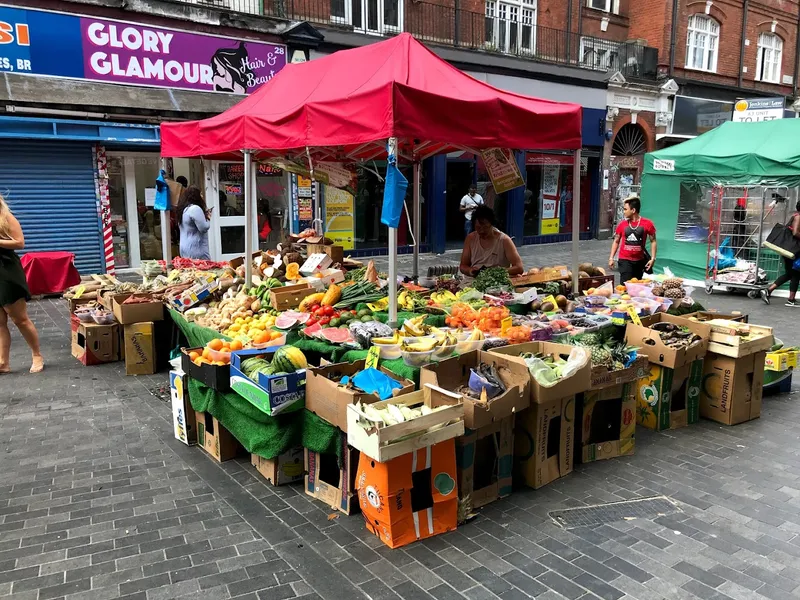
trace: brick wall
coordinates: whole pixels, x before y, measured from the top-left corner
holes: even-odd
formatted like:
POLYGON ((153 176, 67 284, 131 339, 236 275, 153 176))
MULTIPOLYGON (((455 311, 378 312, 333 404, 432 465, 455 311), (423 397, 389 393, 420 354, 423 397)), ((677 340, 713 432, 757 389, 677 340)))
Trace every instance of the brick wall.
MULTIPOLYGON (((714 0, 708 15, 719 23, 719 47, 716 73, 711 73, 685 68, 687 51, 687 34, 689 17, 694 14, 706 14, 706 0, 680 0, 677 22, 677 32, 674 63, 676 75, 691 79, 734 86, 738 85, 739 61, 743 16, 743 2, 739 0, 714 0)), ((798 0, 752 0, 749 5, 746 34, 749 45, 745 46, 744 65, 748 71, 742 73, 742 87, 780 94, 791 94, 792 84, 769 84, 755 81, 759 33, 771 30, 773 18, 777 23, 775 32, 783 41, 781 75, 794 76, 798 10, 798 0)), ((671 29, 672 3, 667 0, 639 0, 630 5, 630 37, 646 39, 648 45, 659 48, 659 61, 663 68, 668 68, 671 29)))

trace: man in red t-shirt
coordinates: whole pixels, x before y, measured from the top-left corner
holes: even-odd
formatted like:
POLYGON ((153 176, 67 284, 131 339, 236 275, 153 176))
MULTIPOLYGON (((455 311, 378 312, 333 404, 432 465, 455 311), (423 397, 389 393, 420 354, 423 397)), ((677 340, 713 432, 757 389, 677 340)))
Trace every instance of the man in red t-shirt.
POLYGON ((624 200, 623 211, 625 219, 616 228, 608 263, 610 268, 614 269, 614 258, 619 248, 618 268, 621 284, 634 278, 638 279, 642 278, 645 272, 652 272, 652 268, 656 258, 657 247, 655 226, 651 221, 640 216, 641 203, 640 198, 634 195, 624 200), (650 253, 646 249, 646 240, 650 237, 650 253))

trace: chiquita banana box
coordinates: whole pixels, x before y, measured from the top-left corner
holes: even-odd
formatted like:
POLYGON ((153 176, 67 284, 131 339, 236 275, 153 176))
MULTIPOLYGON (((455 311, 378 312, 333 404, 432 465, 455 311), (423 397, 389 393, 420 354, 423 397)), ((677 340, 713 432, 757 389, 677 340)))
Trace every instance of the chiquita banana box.
POLYGON ((678 428, 697 422, 699 418, 699 400, 703 371, 703 359, 699 359, 677 369, 670 369, 650 362, 648 374, 636 381, 637 414, 637 424, 659 431, 678 428))

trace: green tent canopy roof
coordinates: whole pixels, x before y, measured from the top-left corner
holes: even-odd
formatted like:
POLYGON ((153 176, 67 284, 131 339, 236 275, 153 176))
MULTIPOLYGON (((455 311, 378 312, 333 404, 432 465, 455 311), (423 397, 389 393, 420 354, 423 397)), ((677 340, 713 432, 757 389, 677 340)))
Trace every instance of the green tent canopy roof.
POLYGON ((752 184, 780 179, 785 184, 787 179, 800 178, 800 119, 780 119, 769 121, 748 123, 742 122, 727 122, 716 128, 695 138, 672 147, 646 154, 644 174, 752 184))

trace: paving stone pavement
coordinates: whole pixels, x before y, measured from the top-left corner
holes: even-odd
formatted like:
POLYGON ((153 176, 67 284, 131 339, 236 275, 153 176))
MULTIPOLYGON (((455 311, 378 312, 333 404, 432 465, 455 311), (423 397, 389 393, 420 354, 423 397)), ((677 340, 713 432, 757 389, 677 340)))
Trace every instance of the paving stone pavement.
MULTIPOLYGON (((573 474, 538 491, 522 490, 481 510, 479 517, 455 532, 393 551, 365 532, 361 516, 329 518, 331 510, 304 495, 300 487, 273 488, 265 484, 245 459, 216 464, 198 449, 186 447, 172 438, 168 400, 162 392, 168 376, 125 377, 121 363, 84 368, 70 356, 68 314, 62 300, 46 299, 30 305, 47 357, 47 370, 37 377, 25 373, 27 357, 23 341, 13 331, 12 374, 0 376, 0 595, 20 600, 62 598, 73 600, 259 599, 489 600, 622 599, 781 600, 800 597, 800 414, 795 393, 766 398, 761 419, 731 428, 708 422, 665 433, 638 431, 636 455, 578 467, 573 474), (615 521, 595 528, 562 529, 548 516, 549 511, 662 495, 675 500, 681 511, 656 518, 615 521)), ((734 296, 702 294, 710 307, 750 311, 753 322, 774 326, 787 341, 800 342, 800 330, 790 308, 734 296)), ((536 247, 537 256, 568 256, 568 246, 536 247)), ((582 246, 583 255, 598 256, 600 242, 582 246)))

